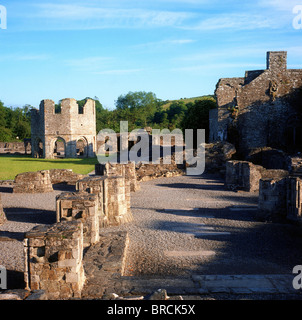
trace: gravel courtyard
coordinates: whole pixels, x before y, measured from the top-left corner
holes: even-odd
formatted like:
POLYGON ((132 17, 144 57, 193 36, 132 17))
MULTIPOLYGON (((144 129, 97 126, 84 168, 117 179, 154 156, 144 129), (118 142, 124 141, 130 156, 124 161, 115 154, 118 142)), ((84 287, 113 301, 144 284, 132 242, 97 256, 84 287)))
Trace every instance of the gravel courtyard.
MULTIPOLYGON (((193 274, 221 275, 252 274, 291 274, 294 266, 302 263, 302 233, 299 227, 288 223, 260 221, 257 215, 257 193, 227 191, 222 180, 214 176, 181 176, 169 178, 161 178, 141 183, 141 190, 131 194, 131 204, 134 222, 117 228, 108 228, 101 230, 102 234, 118 230, 128 231, 130 240, 124 276, 187 276, 193 274)), ((12 194, 10 187, 0 187, 4 210, 9 221, 0 227, 0 264, 6 267, 10 274, 9 283, 12 287, 19 284, 23 276, 23 234, 38 224, 51 224, 55 222, 55 196, 64 190, 63 186, 51 193, 45 194, 12 194)), ((65 187, 71 191, 73 187, 65 187)))

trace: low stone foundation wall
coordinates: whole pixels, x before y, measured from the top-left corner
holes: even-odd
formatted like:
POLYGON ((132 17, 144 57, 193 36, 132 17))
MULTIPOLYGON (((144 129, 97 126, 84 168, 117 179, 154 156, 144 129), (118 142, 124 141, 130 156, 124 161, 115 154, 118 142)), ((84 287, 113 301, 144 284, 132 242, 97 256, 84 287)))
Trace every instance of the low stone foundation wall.
POLYGON ((16 193, 43 193, 52 192, 53 188, 50 176, 50 171, 48 170, 42 170, 44 171, 32 172, 27 172, 18 174, 15 178, 14 183, 13 192, 16 193))
POLYGON ((301 221, 302 217, 302 206, 301 202, 302 190, 302 180, 297 177, 287 177, 289 178, 277 179, 260 179, 259 197, 258 208, 261 216, 265 217, 270 216, 278 216, 293 221, 301 221))
POLYGON ((26 288, 32 291, 37 290, 44 290, 48 299, 59 299, 80 298, 82 289, 85 282, 85 278, 83 264, 83 224, 79 221, 71 221, 67 222, 62 222, 49 226, 39 226, 34 228, 29 232, 25 234, 24 246, 25 258, 25 268, 24 277, 26 288))
POLYGON ((65 183, 69 185, 76 185, 76 182, 81 179, 88 175, 85 175, 74 173, 72 169, 50 169, 49 172, 52 185, 53 184, 58 184, 65 183))
POLYGON ((4 224, 6 221, 7 220, 6 217, 5 213, 4 213, 2 204, 1 195, 0 196, 0 225, 4 224))
POLYGON ((260 179, 279 179, 287 177, 289 175, 288 171, 284 170, 274 169, 266 169, 259 165, 256 165, 250 162, 246 161, 233 160, 226 163, 226 171, 225 184, 228 188, 233 189, 240 189, 249 192, 255 192, 259 191, 259 183, 260 179))

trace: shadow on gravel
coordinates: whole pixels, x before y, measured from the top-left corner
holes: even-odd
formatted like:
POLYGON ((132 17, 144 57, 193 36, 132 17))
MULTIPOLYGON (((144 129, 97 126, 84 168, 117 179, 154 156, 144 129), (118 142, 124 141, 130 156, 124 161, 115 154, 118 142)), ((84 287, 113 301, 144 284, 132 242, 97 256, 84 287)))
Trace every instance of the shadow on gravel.
POLYGON ((0 186, 0 193, 13 193, 13 187, 9 186, 0 186))
POLYGON ((177 189, 194 189, 220 191, 227 191, 224 186, 225 185, 219 184, 212 184, 208 185, 204 184, 183 183, 170 183, 166 184, 157 184, 157 186, 163 187, 167 187, 177 189))
MULTIPOLYGON (((25 288, 24 277, 24 273, 19 271, 9 270, 7 270, 7 289, 23 289, 25 288)), ((1 289, 0 292, 1 294, 1 289)))
POLYGON ((21 222, 30 223, 47 224, 51 224, 56 223, 56 212, 52 211, 45 210, 41 210, 26 208, 5 208, 5 212, 7 220, 10 221, 21 222))

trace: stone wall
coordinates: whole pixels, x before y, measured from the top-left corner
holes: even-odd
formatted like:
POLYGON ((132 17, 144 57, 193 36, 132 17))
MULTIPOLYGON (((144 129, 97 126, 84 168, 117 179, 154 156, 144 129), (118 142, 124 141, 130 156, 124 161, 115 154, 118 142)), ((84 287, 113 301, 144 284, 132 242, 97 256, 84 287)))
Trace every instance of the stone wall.
POLYGON ((130 206, 130 185, 123 176, 90 176, 78 181, 76 187, 79 192, 86 192, 98 195, 99 205, 99 223, 100 227, 115 226, 132 221, 133 219, 130 206))
POLYGON ((48 170, 41 170, 43 171, 21 173, 16 176, 14 182, 13 192, 16 193, 43 193, 52 192, 53 190, 52 182, 50 176, 50 171, 48 170))
POLYGON ((258 208, 263 218, 264 217, 279 216, 283 215, 284 218, 286 215, 286 178, 281 179, 260 179, 259 184, 259 191, 258 208))
POLYGON ((84 247, 86 247, 96 243, 99 241, 99 226, 98 203, 98 199, 97 195, 91 194, 84 192, 70 193, 72 192, 68 192, 60 194, 56 198, 56 216, 57 214, 56 222, 67 221, 71 221, 78 220, 83 223, 83 237, 84 247))
POLYGON ((76 185, 76 182, 81 179, 82 179, 87 175, 85 175, 74 173, 72 169, 50 169, 49 172, 52 185, 53 184, 59 184, 64 183, 70 185, 76 185))
POLYGON ((239 189, 250 192, 254 192, 259 191, 259 183, 260 179, 278 179, 286 177, 290 174, 286 170, 270 169, 266 169, 261 166, 252 163, 247 161, 232 160, 226 162, 226 170, 225 183, 228 188, 233 189, 239 189))
POLYGON ((267 68, 263 70, 247 71, 244 78, 225 78, 218 81, 215 92, 218 106, 217 115, 217 121, 213 118, 216 114, 211 114, 211 121, 217 123, 209 127, 216 132, 210 132, 210 137, 219 140, 234 143, 238 153, 245 156, 250 149, 269 146, 270 147, 287 151, 292 151, 302 139, 301 120, 301 114, 298 110, 299 102, 301 98, 302 76, 302 70, 286 69, 286 52, 267 52, 267 68))
POLYGON ((1 197, 1 193, 0 196, 0 225, 4 224, 5 223, 7 219, 6 220, 6 216, 3 210, 3 207, 1 197))
POLYGON ((24 277, 26 288, 32 291, 37 290, 45 290, 48 299, 59 299, 80 298, 82 289, 85 282, 85 277, 83 265, 83 224, 79 221, 70 221, 68 222, 62 222, 49 226, 39 226, 34 228, 25 234, 24 246, 25 260, 25 268, 24 277))
POLYGON ((289 220, 296 221, 301 221, 302 215, 302 206, 301 202, 302 182, 300 178, 296 177, 287 177, 289 178, 277 179, 261 179, 260 182, 259 197, 258 208, 260 213, 262 217, 280 217, 285 218, 289 220))
POLYGON ((137 182, 136 167, 135 162, 129 162, 126 164, 122 164, 118 163, 114 164, 108 162, 105 164, 96 164, 95 167, 95 174, 103 176, 103 175, 110 176, 125 176, 126 181, 129 181, 130 185, 130 192, 134 192, 140 189, 140 187, 138 181, 137 182))

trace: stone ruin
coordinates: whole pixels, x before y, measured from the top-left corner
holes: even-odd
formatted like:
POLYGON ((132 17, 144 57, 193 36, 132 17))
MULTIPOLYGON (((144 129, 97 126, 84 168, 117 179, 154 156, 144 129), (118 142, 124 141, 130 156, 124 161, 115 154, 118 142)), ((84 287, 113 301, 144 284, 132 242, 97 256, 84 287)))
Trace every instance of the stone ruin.
POLYGON ((250 162, 246 161, 235 160, 231 160, 226 162, 226 167, 225 184, 228 188, 233 190, 237 190, 237 189, 249 192, 254 192, 259 191, 259 180, 273 178, 278 179, 286 177, 289 175, 289 172, 285 170, 271 169, 266 169, 260 165, 256 165, 250 162))
POLYGON ((87 175, 75 174, 72 170, 68 169, 52 169, 48 170, 44 170, 35 172, 27 172, 19 174, 15 177, 13 184, 13 193, 42 193, 53 192, 53 184, 61 184, 76 185, 77 181, 85 177, 87 175))
POLYGON ((140 189, 139 183, 137 179, 136 166, 134 161, 130 162, 130 161, 126 164, 122 164, 118 163, 114 164, 108 162, 105 164, 96 164, 95 167, 95 174, 97 175, 104 176, 102 175, 111 176, 125 176, 127 182, 128 180, 130 184, 130 192, 134 192, 140 189))
POLYGON ((215 92, 217 100, 217 108, 209 111, 210 145, 208 153, 209 155, 216 144, 223 143, 231 143, 235 150, 231 158, 225 159, 225 186, 233 191, 259 192, 258 210, 261 217, 281 217, 295 221, 301 221, 301 206, 300 189, 302 173, 302 160, 301 156, 302 136, 302 114, 299 107, 301 99, 302 69, 287 69, 287 51, 267 52, 267 66, 265 70, 246 71, 244 77, 238 78, 227 78, 219 79, 215 92))
MULTIPOLYGON (((130 180, 125 176, 105 175, 103 176, 87 176, 77 181, 76 186, 77 192, 64 192, 56 197, 56 223, 50 226, 38 226, 26 233, 24 243, 25 265, 24 279, 27 291, 44 290, 47 299, 61 299, 80 298, 85 282, 85 273, 83 267, 83 260, 84 250, 101 241, 100 228, 119 225, 133 221, 130 205, 130 180)), ((118 169, 125 171, 126 167, 118 169)), ((49 182, 49 172, 47 173, 49 182)))
POLYGON ((39 226, 34 228, 25 234, 24 246, 25 264, 24 280, 27 290, 44 290, 47 294, 47 299, 57 299, 80 298, 82 289, 85 282, 85 277, 83 265, 83 224, 79 221, 65 221, 49 226, 39 226))
POLYGON ((1 198, 1 194, 0 196, 0 225, 4 224, 6 221, 7 220, 6 217, 5 212, 4 214, 1 198))
POLYGON ((88 98, 82 109, 75 99, 62 99, 60 108, 56 108, 54 100, 43 100, 40 104, 39 110, 35 109, 31 110, 31 149, 33 157, 46 158, 50 159, 55 158, 61 158, 94 157, 96 150, 96 119, 95 102, 88 98))
POLYGON ((50 171, 48 170, 41 170, 43 171, 33 172, 29 172, 18 174, 15 178, 13 190, 14 193, 43 193, 52 192, 53 188, 52 183, 50 177, 50 171))
POLYGON ((210 142, 219 141, 227 141, 234 144, 238 154, 244 157, 248 154, 251 149, 263 147, 270 147, 290 152, 300 151, 302 139, 302 127, 301 123, 302 116, 299 110, 299 106, 301 99, 302 75, 302 69, 287 69, 287 51, 272 51, 267 53, 267 65, 265 70, 260 70, 246 71, 244 77, 236 78, 224 78, 219 80, 217 84, 215 93, 217 100, 217 109, 212 109, 209 114, 210 126, 210 142))
POLYGON ((99 223, 100 227, 115 226, 132 221, 133 219, 130 206, 130 185, 129 181, 127 182, 124 176, 95 176, 91 177, 87 177, 78 181, 76 187, 79 192, 86 192, 97 195, 98 201, 99 223))

